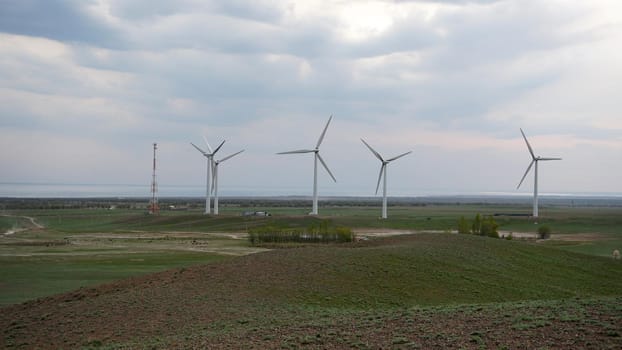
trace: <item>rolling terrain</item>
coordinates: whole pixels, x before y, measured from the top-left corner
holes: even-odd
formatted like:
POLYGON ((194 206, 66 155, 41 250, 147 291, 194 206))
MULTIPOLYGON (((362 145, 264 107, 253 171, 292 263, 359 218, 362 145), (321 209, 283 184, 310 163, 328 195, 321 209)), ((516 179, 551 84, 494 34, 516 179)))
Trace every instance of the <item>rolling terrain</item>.
POLYGON ((468 235, 437 233, 420 233, 372 240, 350 244, 281 249, 137 277, 4 307, 0 314, 1 348, 186 348, 190 347, 321 348, 426 348, 430 347, 503 348, 619 348, 622 344, 622 264, 617 261, 524 242, 500 240, 468 235))

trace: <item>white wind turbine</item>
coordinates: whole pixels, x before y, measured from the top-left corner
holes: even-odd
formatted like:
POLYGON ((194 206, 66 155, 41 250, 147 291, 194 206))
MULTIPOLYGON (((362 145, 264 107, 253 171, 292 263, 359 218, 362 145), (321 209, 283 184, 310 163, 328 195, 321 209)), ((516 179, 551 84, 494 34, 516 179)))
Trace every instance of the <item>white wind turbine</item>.
POLYGON ((309 215, 318 215, 318 205, 317 182, 317 164, 319 160, 332 179, 336 182, 335 178, 327 166, 325 162, 319 153, 319 148, 323 140, 326 133, 328 127, 332 119, 332 115, 331 115, 322 133, 319 138, 315 148, 313 149, 307 149, 299 150, 284 152, 276 153, 279 154, 286 154, 309 153, 314 153, 314 172, 313 195, 313 204, 312 211, 309 215))
POLYGON ((218 168, 221 163, 245 151, 243 150, 240 151, 225 157, 219 160, 215 160, 213 163, 213 175, 212 192, 214 192, 214 215, 218 215, 219 213, 218 190, 218 168))
POLYGON ((211 178, 210 173, 212 169, 213 165, 213 159, 214 155, 218 152, 225 142, 226 141, 222 141, 220 145, 214 150, 210 147, 209 143, 205 137, 203 138, 209 152, 203 150, 191 142, 191 145, 195 148, 200 152, 206 157, 207 170, 206 171, 206 189, 205 210, 205 214, 211 214, 211 198, 210 185, 211 178))
POLYGON ((387 165, 391 162, 409 154, 413 152, 411 151, 407 152, 386 160, 365 141, 366 140, 360 139, 374 155, 380 160, 382 164, 380 170, 376 190, 377 195, 380 184, 381 179, 384 178, 383 187, 383 197, 382 216, 383 220, 387 218, 387 165))
POLYGON ((517 187, 517 190, 521 185, 534 164, 535 162, 534 185, 533 211, 533 217, 536 218, 538 217, 538 162, 542 161, 563 160, 560 158, 551 158, 536 156, 535 155, 532 148, 527 139, 521 127, 520 131, 526 143, 532 158, 532 160, 527 169, 525 173, 517 187))

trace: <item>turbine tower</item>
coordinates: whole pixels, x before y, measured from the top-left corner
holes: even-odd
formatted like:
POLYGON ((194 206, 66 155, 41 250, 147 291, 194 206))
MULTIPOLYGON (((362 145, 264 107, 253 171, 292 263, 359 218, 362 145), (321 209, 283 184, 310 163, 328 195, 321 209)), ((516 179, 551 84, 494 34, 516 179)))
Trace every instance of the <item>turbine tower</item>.
POLYGON ((152 196, 150 200, 149 209, 149 213, 153 215, 158 215, 159 213, 158 197, 157 193, 158 191, 157 187, 156 174, 156 157, 157 143, 153 143, 153 170, 152 174, 151 193, 152 196))
POLYGON ((332 115, 331 115, 322 133, 319 138, 317 143, 314 149, 306 149, 284 152, 276 153, 280 155, 283 154, 314 153, 314 165, 313 200, 313 204, 312 211, 309 215, 318 215, 318 205, 317 182, 317 165, 318 159, 335 183, 336 182, 335 178, 319 153, 319 148, 323 140, 329 125, 332 119, 332 115))
POLYGON ((214 161, 213 166, 213 175, 212 192, 214 192, 214 215, 218 215, 219 213, 218 190, 218 170, 219 164, 245 151, 243 150, 240 151, 225 157, 219 160, 214 161))
POLYGON ((382 164, 380 170, 375 194, 377 195, 381 180, 384 178, 383 187, 382 217, 382 219, 387 219, 387 165, 391 162, 409 154, 413 152, 411 151, 407 152, 386 160, 365 141, 366 140, 360 139, 374 155, 380 160, 382 164))
POLYGON ((209 144, 209 143, 205 137, 203 137, 205 143, 207 147, 207 152, 203 150, 191 142, 191 145, 199 151, 206 159, 207 168, 206 173, 206 188, 205 211, 206 215, 211 213, 211 198, 210 187, 211 176, 210 172, 213 166, 213 157, 223 145, 226 141, 222 141, 218 147, 214 151, 209 144))
POLYGON ((534 152, 525 135, 521 127, 520 131, 525 141, 532 158, 532 160, 527 169, 525 173, 517 187, 517 190, 521 185, 534 164, 535 162, 534 181, 534 186, 533 209, 533 217, 536 218, 538 217, 538 162, 542 161, 563 160, 560 158, 555 158, 535 156, 534 152))

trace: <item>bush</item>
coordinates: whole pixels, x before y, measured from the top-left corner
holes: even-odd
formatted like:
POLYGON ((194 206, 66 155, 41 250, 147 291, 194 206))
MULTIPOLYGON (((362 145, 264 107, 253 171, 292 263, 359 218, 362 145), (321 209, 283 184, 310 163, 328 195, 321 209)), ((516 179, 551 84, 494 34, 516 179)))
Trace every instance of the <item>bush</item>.
POLYGON ((318 226, 312 225, 305 230, 290 228, 280 228, 273 226, 266 226, 249 230, 249 240, 251 244, 272 243, 338 243, 351 242, 355 240, 355 236, 350 228, 341 226, 329 227, 328 222, 323 222, 318 226))
POLYGON ((547 225, 543 225, 538 227, 538 235, 539 239, 549 239, 552 232, 551 228, 547 225))

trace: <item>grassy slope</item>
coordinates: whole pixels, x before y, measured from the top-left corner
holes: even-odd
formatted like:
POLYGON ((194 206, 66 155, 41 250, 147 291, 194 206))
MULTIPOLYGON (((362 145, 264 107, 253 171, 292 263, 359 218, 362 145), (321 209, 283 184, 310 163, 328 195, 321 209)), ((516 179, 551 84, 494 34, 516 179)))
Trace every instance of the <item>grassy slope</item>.
POLYGON ((0 329, 5 329, 2 346, 28 340, 29 344, 50 344, 74 346, 92 341, 110 343, 130 341, 182 342, 175 346, 183 347, 185 337, 192 343, 198 334, 212 334, 215 338, 238 334, 249 323, 262 329, 274 324, 290 324, 301 316, 309 325, 318 324, 332 313, 343 314, 368 310, 390 310, 418 305, 437 305, 556 299, 582 297, 619 296, 622 289, 622 264, 607 259, 572 253, 535 245, 470 236, 442 234, 419 234, 345 246, 315 247, 274 251, 237 258, 218 263, 156 274, 6 308, 0 312, 0 329))
POLYGON ((616 280, 616 276, 622 277, 621 266, 607 259, 598 259, 519 242, 512 242, 465 235, 433 234, 421 234, 416 236, 398 237, 383 240, 381 245, 363 247, 356 249, 333 248, 280 251, 278 264, 284 264, 299 272, 289 276, 291 283, 272 285, 270 289, 277 295, 286 295, 297 303, 338 307, 351 307, 406 304, 431 305, 448 303, 470 303, 533 299, 550 299, 599 295, 616 295, 622 286, 622 280, 616 280))
MULTIPOLYGON (((158 263, 160 253, 156 250, 147 255, 147 262, 144 267, 136 268, 137 263, 124 258, 118 254, 128 255, 137 244, 146 255, 151 248, 142 243, 126 240, 93 250, 83 245, 63 245, 67 236, 77 237, 84 233, 145 231, 150 232, 189 231, 210 232, 245 231, 249 228, 266 225, 281 227, 307 227, 318 224, 322 220, 329 220, 332 224, 353 227, 422 230, 444 230, 455 228, 458 218, 463 215, 470 219, 475 213, 489 214, 521 211, 514 207, 461 205, 451 206, 430 206, 421 207, 390 207, 390 220, 377 219, 378 207, 332 207, 322 208, 322 213, 329 216, 316 218, 303 215, 307 210, 303 208, 267 208, 275 216, 267 218, 255 217, 245 218, 238 215, 244 208, 222 208, 225 215, 218 217, 207 217, 197 212, 164 212, 158 217, 149 216, 137 210, 72 209, 62 210, 25 210, 15 214, 34 217, 48 229, 21 233, 11 238, 0 241, 0 296, 0 304, 7 304, 128 276, 213 260, 213 256, 201 256, 179 252, 177 258, 169 251, 165 259, 167 263, 158 263), (101 276, 93 279, 84 278, 83 264, 89 264, 88 273, 101 276), (12 242, 20 239, 40 241, 38 246, 12 242), (92 258, 74 257, 75 253, 89 253, 92 258), (46 258, 40 254, 57 256, 46 258), (14 255, 25 255, 15 260, 14 255), (105 263, 114 260, 112 264, 105 263)), ((593 255, 610 256, 612 249, 622 249, 622 216, 617 208, 546 208, 542 211, 548 216, 542 220, 553 227, 555 232, 608 232, 610 239, 593 242, 551 242, 556 248, 593 255)), ((502 230, 535 232, 536 226, 524 218, 497 217, 502 230)), ((0 217, 0 225, 14 225, 16 221, 29 226, 25 219, 0 217)), ((534 266, 536 272, 540 267, 534 266)))
POLYGON ((41 297, 69 291, 83 287, 96 285, 132 276, 136 276, 179 267, 210 263, 227 258, 221 255, 185 252, 161 252, 130 254, 104 254, 100 251, 89 254, 74 256, 60 255, 50 255, 19 257, 0 257, 0 271, 2 275, 0 279, 0 305, 7 305, 41 297))

